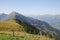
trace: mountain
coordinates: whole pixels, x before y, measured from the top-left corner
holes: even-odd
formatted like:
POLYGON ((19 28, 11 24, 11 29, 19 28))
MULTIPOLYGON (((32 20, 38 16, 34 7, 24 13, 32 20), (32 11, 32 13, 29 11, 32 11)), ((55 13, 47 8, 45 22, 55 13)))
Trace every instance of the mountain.
POLYGON ((8 14, 2 13, 1 13, 0 16, 0 21, 1 21, 8 16, 6 15, 8 14))
MULTIPOLYGON (((20 38, 20 40, 22 40, 23 37, 23 40, 25 39, 25 40, 40 40, 40 35, 39 34, 35 34, 35 33, 38 33, 38 29, 35 28, 29 25, 29 26, 27 24, 25 24, 17 20, 13 20, 13 19, 12 20, 4 21, 4 22, 0 22, 0 33, 1 35, 0 36, 2 36, 3 35, 3 38, 1 39, 2 40, 4 37, 6 39, 5 35, 2 34, 6 34, 7 33, 7 35, 6 36, 7 36, 7 39, 9 39, 10 40, 9 37, 7 35, 9 34, 10 35, 11 34, 10 38, 12 36, 12 32, 14 31, 14 35, 16 36, 14 37, 16 40, 19 40, 19 39, 16 39, 15 37, 19 37, 20 38), (28 26, 28 27, 27 26, 28 26)), ((55 38, 54 37, 52 38, 50 36, 47 37, 48 36, 42 35, 42 38, 41 39, 44 40, 47 39, 47 40, 54 40, 55 38)))
POLYGON ((60 15, 42 15, 38 16, 34 16, 32 17, 46 22, 53 26, 55 28, 59 29, 60 31, 60 15))
MULTIPOLYGON (((53 35, 55 37, 55 35, 58 35, 59 34, 59 30, 58 30, 52 27, 51 25, 48 24, 47 22, 36 19, 30 17, 26 17, 26 16, 22 15, 17 12, 11 12, 8 16, 3 19, 0 19, 3 20, 3 21, 0 22, 2 24, 4 23, 4 25, 8 26, 6 24, 6 21, 8 25, 13 25, 13 28, 15 24, 12 22, 11 24, 8 22, 7 21, 9 21, 9 20, 15 20, 16 23, 20 24, 24 28, 23 30, 24 30, 29 33, 31 32, 33 34, 35 33, 35 34, 38 34, 39 33, 39 31, 42 31, 42 34, 45 34, 45 35, 48 34, 48 35, 53 35), (5 23, 3 21, 5 21, 5 23), (1 22, 2 22, 2 23, 1 22), (13 23, 13 24, 12 23, 13 23)), ((0 26, 2 26, 0 25, 0 26)))

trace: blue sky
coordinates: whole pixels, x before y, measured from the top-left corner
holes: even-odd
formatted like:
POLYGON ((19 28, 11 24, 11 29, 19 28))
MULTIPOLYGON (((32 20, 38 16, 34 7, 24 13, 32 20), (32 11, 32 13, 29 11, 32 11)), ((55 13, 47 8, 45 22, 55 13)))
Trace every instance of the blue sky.
POLYGON ((33 15, 43 15, 48 14, 53 15, 60 14, 60 0, 0 0, 0 13, 6 13, 7 14, 13 11, 15 11, 20 13, 24 15, 30 15, 28 16, 33 15))

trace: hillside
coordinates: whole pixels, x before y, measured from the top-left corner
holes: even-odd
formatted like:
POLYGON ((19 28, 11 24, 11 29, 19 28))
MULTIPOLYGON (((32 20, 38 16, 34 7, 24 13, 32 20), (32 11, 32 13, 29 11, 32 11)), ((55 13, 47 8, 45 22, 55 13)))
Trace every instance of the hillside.
POLYGON ((33 33, 35 31, 33 30, 38 31, 35 33, 38 33, 39 30, 34 27, 31 27, 31 25, 28 26, 28 25, 21 22, 17 20, 7 20, 9 21, 0 22, 0 30, 3 31, 13 31, 11 30, 18 31, 25 31, 29 33, 29 31, 34 31, 32 32, 30 33, 33 33))
MULTIPOLYGON (((54 32, 56 34, 57 33, 58 35, 59 31, 58 30, 54 28, 49 24, 47 22, 36 19, 27 17, 17 12, 11 12, 8 16, 4 18, 2 16, 2 19, 0 20, 5 21, 15 19, 24 23, 35 27, 36 28, 40 30, 44 30, 47 34, 47 31, 50 31, 54 32)), ((52 32, 50 32, 50 33, 51 33, 52 32)))
POLYGON ((17 31, 21 31, 22 30, 22 26, 17 23, 17 24, 15 20, 9 20, 9 21, 0 22, 0 30, 4 31, 4 30, 7 30, 7 31, 12 31, 13 29, 17 31), (21 27, 19 28, 19 27, 21 27), (21 28, 21 29, 20 28, 21 28))
MULTIPOLYGON (((28 33, 24 30, 24 26, 22 24, 18 24, 17 21, 18 20, 10 20, 8 21, 0 22, 0 33, 1 33, 12 34, 12 30, 16 31, 15 32, 15 36, 19 36, 19 34, 21 38, 22 37, 27 38, 27 40, 30 38, 32 40, 40 40, 40 36, 38 34, 36 35, 28 33)), ((47 37, 48 40, 52 39, 50 40, 54 40, 54 38, 50 38, 44 35, 42 36, 42 40, 46 40, 47 37)), ((26 26, 25 25, 25 27, 26 27, 26 26)), ((27 27, 27 29, 28 29, 28 28, 27 27)), ((33 27, 33 29, 34 29, 34 28, 33 27)), ((35 30, 36 32, 36 29, 35 30)), ((4 35, 5 34, 3 34, 3 35, 4 35)), ((0 36, 1 36, 1 35, 0 34, 0 36)), ((9 39, 8 38, 8 40, 9 40, 9 39)))
POLYGON ((34 18, 47 22, 55 28, 60 30, 60 15, 39 15, 37 16, 31 16, 34 18))
POLYGON ((16 31, 21 32, 25 33, 23 32, 34 35, 39 35, 41 30, 42 34, 43 35, 48 36, 50 38, 57 38, 55 37, 59 34, 59 30, 58 30, 54 28, 49 24, 47 22, 36 19, 28 17, 25 16, 20 14, 21 13, 16 12, 12 12, 4 18, 3 17, 2 15, 1 18, 3 19, 0 19, 0 30, 3 31, 16 31))

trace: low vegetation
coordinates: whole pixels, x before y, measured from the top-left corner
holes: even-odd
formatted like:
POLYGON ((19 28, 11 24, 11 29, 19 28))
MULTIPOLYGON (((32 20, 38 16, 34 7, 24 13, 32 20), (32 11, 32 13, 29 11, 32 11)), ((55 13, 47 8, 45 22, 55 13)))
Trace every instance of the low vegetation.
MULTIPOLYGON (((15 36, 12 35, 12 32, 2 32, 4 33, 0 33, 0 40, 40 40, 40 35, 34 35, 23 32, 15 32, 15 36)), ((43 40, 55 40, 53 38, 49 38, 47 35, 47 37, 43 35, 41 38, 43 40)))
MULTIPOLYGON (((26 26, 26 23, 22 23, 21 21, 15 20, 8 20, 10 21, 0 22, 0 40, 40 40, 39 30, 34 27, 32 27, 32 26, 28 24, 26 26), (14 35, 13 37, 13 33, 14 31, 14 35)), ((43 34, 41 39, 44 40, 54 40, 54 38, 50 38, 49 36, 44 35, 43 34)))

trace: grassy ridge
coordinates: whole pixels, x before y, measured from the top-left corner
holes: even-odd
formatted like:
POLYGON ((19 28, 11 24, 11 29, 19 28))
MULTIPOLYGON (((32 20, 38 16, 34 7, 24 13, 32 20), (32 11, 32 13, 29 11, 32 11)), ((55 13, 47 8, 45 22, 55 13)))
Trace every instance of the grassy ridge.
MULTIPOLYGON (((26 27, 24 24, 20 23, 19 24, 15 21, 17 20, 8 20, 10 21, 0 22, 0 33, 6 33, 4 34, 0 34, 0 40, 4 40, 4 39, 8 40, 12 40, 14 39, 10 39, 13 38, 12 35, 12 30, 16 31, 15 32, 15 35, 14 40, 17 40, 17 39, 20 40, 25 40, 23 39, 30 40, 40 40, 40 35, 30 34, 25 32, 25 30, 28 30, 26 31, 30 30, 34 32, 33 30, 37 31, 34 29, 29 28, 27 29, 25 28, 26 27), (7 34, 11 34, 11 35, 7 35, 7 34), (26 29, 24 30, 24 28, 26 29), (2 37, 2 35, 3 35, 3 36, 2 37), (24 26, 24 27, 23 27, 23 26, 24 26)), ((55 40, 52 38, 47 37, 49 36, 44 36, 43 34, 42 39, 43 40, 55 40)), ((28 24, 27 26, 29 26, 28 24)), ((19 22, 19 21, 18 20, 18 22, 19 22)))
POLYGON ((14 20, 8 20, 10 21, 0 22, 0 30, 5 31, 3 30, 7 31, 5 30, 9 31, 12 31, 14 29, 16 31, 22 31, 23 30, 22 26, 15 22, 17 21, 14 20))

